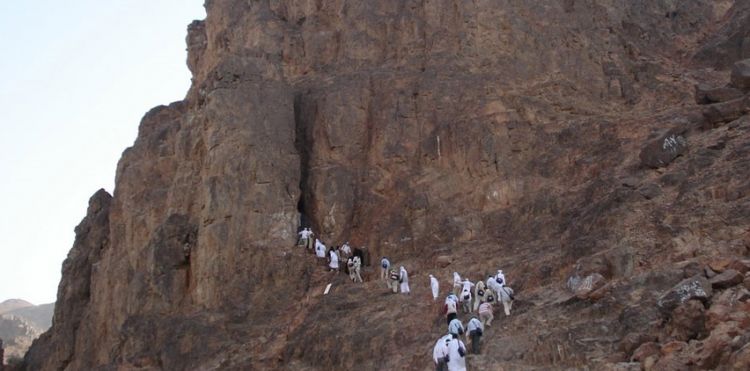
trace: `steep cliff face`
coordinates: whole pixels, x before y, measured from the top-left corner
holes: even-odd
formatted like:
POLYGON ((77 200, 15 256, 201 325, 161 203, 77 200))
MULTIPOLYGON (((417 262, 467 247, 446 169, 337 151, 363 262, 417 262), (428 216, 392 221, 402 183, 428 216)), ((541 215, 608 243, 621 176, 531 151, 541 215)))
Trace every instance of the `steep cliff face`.
POLYGON ((702 108, 693 103, 694 83, 726 83, 728 66, 746 53, 744 39, 748 10, 744 2, 703 0, 630 2, 596 1, 257 1, 207 0, 207 19, 188 26, 188 64, 194 80, 185 100, 152 109, 142 120, 135 144, 122 154, 113 197, 95 194, 63 271, 53 328, 33 345, 25 360, 28 369, 223 369, 272 368, 307 369, 425 369, 433 342, 444 330, 435 305, 426 298, 426 272, 435 272, 444 283, 455 269, 476 279, 502 266, 519 292, 516 315, 505 320, 484 354, 470 358, 473 367, 573 367, 588 364, 610 365, 629 358, 634 349, 627 348, 617 360, 620 340, 633 331, 652 336, 667 331, 652 304, 682 278, 681 268, 719 256, 735 259, 747 254, 750 228, 747 106, 740 100, 702 108), (326 243, 366 246, 372 256, 387 255, 410 269, 415 280, 412 297, 386 296, 369 267, 363 287, 344 284, 345 278, 325 276, 312 258, 292 247, 300 221, 309 222, 326 243), (597 272, 607 281, 599 296, 575 299, 564 284, 597 272), (453 259, 448 268, 436 265, 438 255, 453 259), (333 294, 321 296, 322 287, 333 280, 333 294))

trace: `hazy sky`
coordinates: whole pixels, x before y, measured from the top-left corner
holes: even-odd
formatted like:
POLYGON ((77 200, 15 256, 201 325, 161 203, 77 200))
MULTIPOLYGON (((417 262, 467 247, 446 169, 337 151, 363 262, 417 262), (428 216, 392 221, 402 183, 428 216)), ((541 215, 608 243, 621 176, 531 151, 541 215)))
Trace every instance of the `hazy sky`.
POLYGON ((73 243, 73 229, 85 215, 88 198, 100 187, 112 192, 117 161, 124 149, 133 144, 140 119, 150 107, 182 99, 190 85, 190 74, 186 66, 185 38, 187 25, 193 20, 206 18, 201 0, 1 0, 0 5, 0 70, 3 76, 0 82, 0 301, 10 298, 22 298, 37 304, 55 301, 62 263, 73 243))

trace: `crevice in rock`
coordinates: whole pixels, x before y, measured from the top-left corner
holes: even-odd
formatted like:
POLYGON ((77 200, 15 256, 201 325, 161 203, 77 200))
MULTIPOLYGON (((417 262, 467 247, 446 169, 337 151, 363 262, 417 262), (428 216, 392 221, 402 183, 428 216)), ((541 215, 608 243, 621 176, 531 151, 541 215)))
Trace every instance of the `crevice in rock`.
POLYGON ((295 147, 300 159, 300 178, 299 185, 300 193, 297 205, 297 210, 299 214, 299 228, 311 227, 314 231, 318 231, 313 213, 312 202, 313 197, 309 182, 310 161, 310 157, 312 149, 312 134, 309 128, 309 123, 305 116, 303 100, 303 94, 297 93, 294 99, 295 141, 295 147))

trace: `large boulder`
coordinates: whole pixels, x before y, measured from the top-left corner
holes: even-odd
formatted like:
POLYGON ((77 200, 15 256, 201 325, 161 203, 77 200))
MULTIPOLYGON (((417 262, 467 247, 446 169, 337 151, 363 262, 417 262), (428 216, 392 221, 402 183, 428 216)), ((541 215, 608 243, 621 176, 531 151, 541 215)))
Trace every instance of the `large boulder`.
POLYGON ((724 123, 733 121, 741 117, 750 111, 750 100, 748 97, 744 97, 720 103, 712 104, 706 107, 703 111, 704 122, 702 126, 705 129, 710 129, 724 123))
POLYGON ((742 274, 736 270, 732 269, 728 269, 723 272, 717 275, 710 279, 710 281, 712 288, 719 289, 727 288, 742 283, 744 278, 742 274))
POLYGON ((657 306, 663 314, 669 314, 681 304, 693 299, 705 302, 709 300, 713 293, 711 284, 704 276, 695 276, 684 280, 679 283, 658 299, 657 306))
POLYGON ((750 59, 746 59, 735 63, 732 68, 731 77, 731 85, 746 92, 750 91, 750 59))
POLYGON ((676 158, 681 155, 687 150, 688 146, 687 140, 681 134, 682 130, 676 129, 671 129, 656 139, 647 144, 641 151, 640 156, 641 164, 647 167, 654 168, 665 167, 676 158))
POLYGON ((713 87, 702 84, 697 84, 695 87, 695 100, 697 104, 707 104, 718 103, 728 101, 742 97, 744 95, 742 91, 736 88, 730 86, 720 87, 713 87))

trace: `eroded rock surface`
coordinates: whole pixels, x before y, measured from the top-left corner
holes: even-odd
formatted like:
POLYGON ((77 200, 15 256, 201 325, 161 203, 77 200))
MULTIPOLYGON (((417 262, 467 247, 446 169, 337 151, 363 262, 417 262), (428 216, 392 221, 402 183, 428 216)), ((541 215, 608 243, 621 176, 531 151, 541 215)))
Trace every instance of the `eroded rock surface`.
POLYGON ((510 318, 501 314, 487 333, 484 354, 468 357, 469 366, 480 369, 580 368, 633 369, 636 361, 648 369, 682 369, 688 364, 705 367, 746 362, 746 346, 726 344, 748 332, 737 305, 723 296, 734 288, 717 287, 718 295, 704 275, 690 278, 704 293, 678 289, 686 271, 696 274, 716 255, 739 261, 750 249, 750 122, 746 97, 699 107, 693 94, 696 82, 718 87, 730 81, 729 67, 745 53, 745 45, 730 41, 747 31, 747 2, 724 0, 618 2, 590 0, 502 2, 406 1, 206 1, 207 19, 189 25, 187 40, 193 82, 185 100, 154 108, 143 117, 135 144, 124 152, 117 169, 115 195, 95 194, 63 270, 53 328, 33 345, 25 360, 26 369, 415 369, 429 369, 431 346, 446 329, 429 292, 427 273, 434 273, 446 288, 454 270, 476 281, 501 267, 518 295, 510 318), (343 275, 332 277, 294 244, 299 225, 309 224, 326 243, 364 246, 371 257, 387 256, 410 270, 412 295, 388 295, 375 266, 364 266, 364 285, 351 285, 343 275), (580 266, 580 278, 592 277, 592 290, 575 298, 565 281, 580 266), (688 325, 698 304, 706 307, 704 329, 688 325), (618 345, 630 333, 640 333, 641 344, 618 345), (731 309, 711 311, 715 300, 731 309), (326 284, 333 283, 331 294, 321 295, 326 284))

